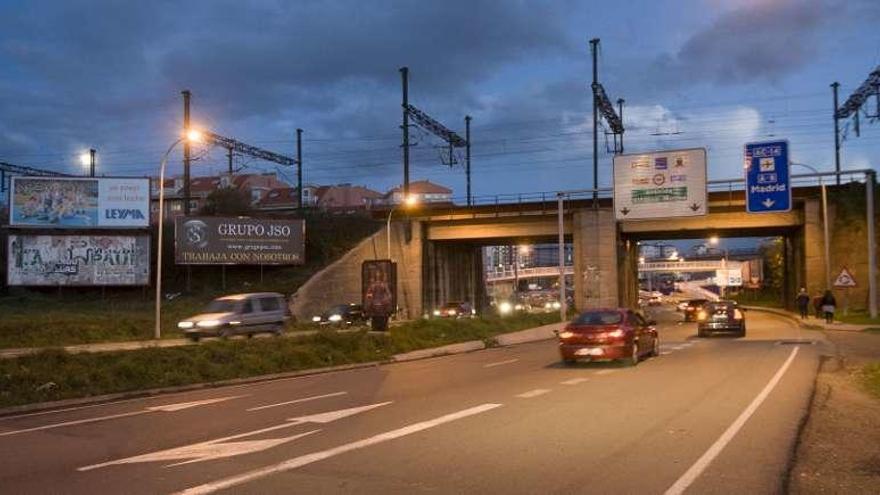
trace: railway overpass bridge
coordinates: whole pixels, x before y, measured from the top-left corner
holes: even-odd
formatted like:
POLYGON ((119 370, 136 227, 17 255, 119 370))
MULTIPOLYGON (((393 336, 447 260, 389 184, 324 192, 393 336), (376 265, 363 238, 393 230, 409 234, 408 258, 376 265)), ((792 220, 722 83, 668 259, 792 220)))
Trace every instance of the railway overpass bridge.
MULTIPOLYGON (((780 237, 784 239, 784 304, 793 301, 798 287, 806 287, 811 294, 826 288, 821 197, 814 175, 798 184, 796 175, 792 209, 788 212, 752 214, 746 212, 741 180, 710 182, 707 216, 617 222, 609 190, 600 190, 598 201, 593 202, 590 192, 563 196, 563 211, 560 222, 555 194, 520 196, 516 202, 497 202, 472 206, 422 205, 408 211, 397 211, 391 226, 391 258, 399 262, 400 304, 409 317, 420 315, 449 300, 471 300, 479 307, 488 305, 480 248, 489 245, 511 245, 558 242, 560 224, 565 242, 572 243, 574 256, 573 278, 576 309, 636 304, 638 299, 637 242, 642 240, 723 237, 780 237)), ((867 307, 867 242, 863 231, 861 237, 831 229, 832 272, 842 265, 860 273, 864 282, 860 291, 852 291, 849 303, 867 307)), ((856 180, 830 188, 832 198, 844 197, 858 190, 865 196, 864 184, 856 180)), ((838 209, 833 201, 829 208, 829 223, 833 225, 838 209)), ((388 217, 386 211, 375 212, 377 218, 388 217)))

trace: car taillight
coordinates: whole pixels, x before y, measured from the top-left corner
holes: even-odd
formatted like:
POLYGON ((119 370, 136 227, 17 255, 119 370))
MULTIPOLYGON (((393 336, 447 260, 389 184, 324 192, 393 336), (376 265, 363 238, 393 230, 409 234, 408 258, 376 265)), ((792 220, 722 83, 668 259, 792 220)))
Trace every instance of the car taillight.
POLYGON ((734 312, 734 318, 735 320, 739 320, 743 319, 743 315, 741 311, 739 309, 735 309, 734 312))
POLYGON ((697 315, 697 319, 700 321, 706 320, 707 318, 707 313, 704 311, 700 311, 697 315))
POLYGON ((606 333, 606 336, 610 338, 620 338, 625 336, 625 331, 621 329, 617 329, 606 333))

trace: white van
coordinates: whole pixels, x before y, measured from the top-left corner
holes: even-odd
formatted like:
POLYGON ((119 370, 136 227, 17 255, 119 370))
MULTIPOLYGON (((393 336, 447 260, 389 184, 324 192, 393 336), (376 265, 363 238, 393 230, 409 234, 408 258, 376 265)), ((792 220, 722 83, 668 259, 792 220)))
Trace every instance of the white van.
POLYGON ((223 338, 238 334, 242 334, 251 337, 256 333, 267 332, 280 336, 283 332, 287 321, 292 317, 284 296, 278 293, 265 292, 231 295, 218 298, 211 302, 202 313, 178 322, 178 327, 190 340, 197 341, 204 336, 217 336, 223 338))

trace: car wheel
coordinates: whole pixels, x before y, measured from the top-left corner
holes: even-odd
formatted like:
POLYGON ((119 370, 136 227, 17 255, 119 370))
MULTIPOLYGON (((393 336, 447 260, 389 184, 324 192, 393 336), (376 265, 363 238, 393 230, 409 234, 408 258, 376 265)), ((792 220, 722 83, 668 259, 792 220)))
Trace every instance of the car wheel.
POLYGON ((629 366, 635 366, 639 363, 640 357, 639 352, 638 345, 635 340, 632 345, 631 355, 623 361, 629 366))
POLYGON ((283 336, 284 331, 284 327, 282 326, 278 326, 272 332, 275 337, 279 337, 283 336))
POLYGON ((698 329, 697 336, 700 338, 704 338, 708 335, 707 334, 704 330, 700 329, 698 329))
POLYGON ((652 357, 658 357, 660 354, 660 341, 659 336, 655 336, 653 340, 653 344, 651 354, 652 357))
POLYGON ((564 366, 572 366, 576 364, 578 362, 574 359, 563 359, 562 362, 564 366))
POLYGON ((746 329, 744 325, 740 330, 737 335, 740 337, 745 337, 746 333, 746 329))
POLYGON ((193 335, 188 335, 187 337, 191 342, 195 342, 195 343, 199 342, 200 338, 200 335, 196 334, 191 334, 193 335))
POLYGON ((229 330, 225 329, 221 329, 218 333, 218 337, 224 340, 226 340, 230 337, 230 333, 229 330))

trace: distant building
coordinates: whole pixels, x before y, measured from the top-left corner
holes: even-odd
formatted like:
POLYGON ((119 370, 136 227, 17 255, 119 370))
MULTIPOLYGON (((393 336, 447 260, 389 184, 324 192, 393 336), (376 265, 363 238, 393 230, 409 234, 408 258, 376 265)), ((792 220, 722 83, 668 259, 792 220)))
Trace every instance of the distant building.
POLYGON ((381 193, 362 186, 353 186, 350 184, 341 184, 333 186, 322 186, 317 189, 315 206, 326 210, 339 211, 350 211, 370 209, 375 204, 384 196, 381 193))

